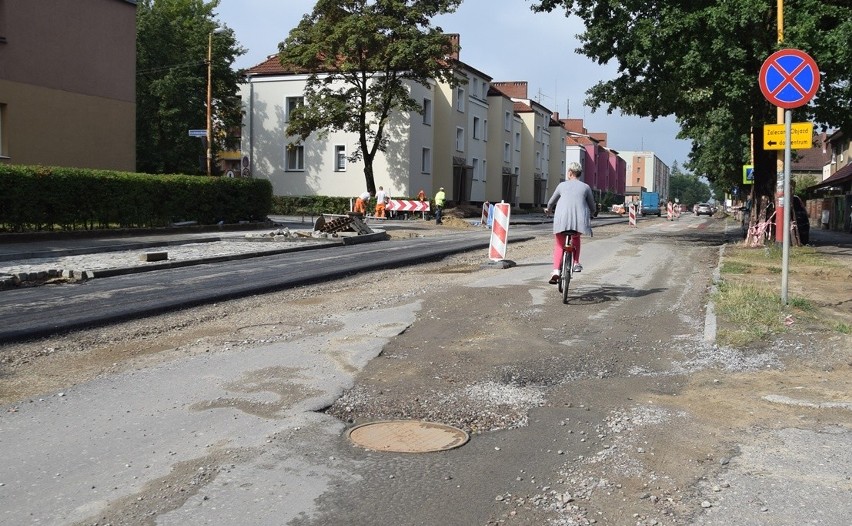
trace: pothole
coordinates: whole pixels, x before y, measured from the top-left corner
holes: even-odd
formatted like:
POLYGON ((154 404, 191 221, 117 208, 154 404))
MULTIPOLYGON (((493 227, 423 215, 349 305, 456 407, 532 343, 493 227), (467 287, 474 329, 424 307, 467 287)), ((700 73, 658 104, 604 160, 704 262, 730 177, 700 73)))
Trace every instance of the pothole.
POLYGON ((469 440, 469 434, 462 430, 448 425, 438 423, 412 420, 403 421, 380 421, 362 424, 349 430, 348 437, 355 444, 370 450, 386 452, 418 453, 444 451, 462 446, 469 440))

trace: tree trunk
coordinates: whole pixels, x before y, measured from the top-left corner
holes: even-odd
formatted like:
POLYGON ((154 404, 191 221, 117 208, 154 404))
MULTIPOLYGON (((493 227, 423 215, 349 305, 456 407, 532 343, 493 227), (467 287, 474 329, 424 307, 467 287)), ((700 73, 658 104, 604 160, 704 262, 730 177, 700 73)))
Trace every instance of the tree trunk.
POLYGON ((367 190, 371 195, 375 195, 376 191, 376 187, 375 183, 373 167, 372 163, 372 159, 368 159, 365 155, 365 161, 364 172, 367 190))

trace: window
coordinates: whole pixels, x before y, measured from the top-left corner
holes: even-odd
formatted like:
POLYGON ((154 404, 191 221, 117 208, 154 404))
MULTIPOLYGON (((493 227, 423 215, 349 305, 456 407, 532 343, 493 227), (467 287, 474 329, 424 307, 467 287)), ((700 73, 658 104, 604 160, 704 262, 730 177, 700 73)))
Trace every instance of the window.
POLYGON ((507 111, 504 114, 504 127, 505 131, 511 131, 512 123, 511 113, 507 111))
POLYGON ((286 157, 286 171, 304 171, 304 145, 297 145, 291 144, 287 146, 286 157))
POLYGON ((515 134, 515 138, 514 143, 515 151, 520 151, 521 147, 521 139, 520 132, 516 132, 515 134))
POLYGON ((487 160, 483 160, 482 163, 482 171, 481 169, 482 175, 482 181, 486 183, 487 173, 487 160))
POLYGON ((472 177, 474 181, 480 180, 479 179, 479 173, 480 169, 479 160, 480 159, 474 158, 472 160, 472 173, 473 171, 472 177))
POLYGON ((487 81, 483 81, 481 86, 482 88, 482 99, 485 100, 487 99, 488 91, 488 85, 487 81))
POLYGON ((537 151, 536 150, 535 157, 535 165, 536 169, 541 169, 541 152, 537 151))
POLYGON ((335 171, 341 172, 346 171, 346 149, 344 145, 335 145, 334 150, 334 166, 335 171))
POLYGON ((456 107, 458 111, 463 112, 465 111, 465 99, 464 101, 465 94, 465 90, 459 87, 457 90, 457 100, 456 107))
POLYGON ((535 140, 538 142, 542 142, 541 135, 541 126, 536 126, 536 136, 535 140))
POLYGON ((296 97, 286 97, 286 121, 289 122, 291 114, 299 107, 304 104, 304 97, 300 96, 296 97))
POLYGON ((431 126, 432 122, 432 103, 430 99, 424 98, 423 103, 423 124, 431 126))
POLYGON ((422 148, 421 171, 422 173, 427 174, 431 173, 431 148, 422 148))
POLYGON ((481 135, 480 127, 481 129, 480 118, 478 117, 474 117, 473 120, 473 138, 476 139, 480 139, 480 133, 481 135))
POLYGON ((459 127, 456 132, 456 150, 461 152, 464 151, 464 129, 459 127))
POLYGON ((487 142, 488 140, 488 120, 484 118, 483 125, 483 140, 487 142))
POLYGON ((6 138, 5 130, 6 114, 6 104, 0 104, 0 158, 8 158, 7 149, 5 142, 6 138))
POLYGON ((511 158, 511 147, 510 143, 506 142, 504 143, 504 147, 503 158, 504 162, 510 162, 511 158))

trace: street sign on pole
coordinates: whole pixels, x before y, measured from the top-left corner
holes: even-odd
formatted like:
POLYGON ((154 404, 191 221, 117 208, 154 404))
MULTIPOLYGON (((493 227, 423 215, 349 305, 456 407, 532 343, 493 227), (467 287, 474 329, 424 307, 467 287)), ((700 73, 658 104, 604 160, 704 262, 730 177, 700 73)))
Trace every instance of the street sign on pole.
POLYGON ((782 49, 772 54, 763 64, 760 71, 759 80, 760 89, 769 102, 779 107, 786 109, 796 108, 807 104, 815 94, 818 88, 820 79, 818 67, 813 58, 802 51, 795 49, 782 49))
POLYGON ((769 102, 784 109, 784 131, 783 190, 777 193, 776 214, 776 227, 781 227, 782 244, 781 301, 785 306, 788 302, 789 245, 790 241, 790 212, 792 205, 790 182, 792 131, 792 109, 805 105, 812 99, 819 86, 819 70, 815 61, 803 51, 795 49, 782 49, 772 54, 762 65, 759 76, 759 85, 762 92, 769 102))
POLYGON ((743 165, 743 184, 754 184, 754 165, 743 165))
POLYGON ((187 134, 191 137, 207 137, 207 130, 205 129, 190 129, 187 134))
MULTIPOLYGON (((786 132, 784 124, 764 124, 763 145, 764 150, 784 150, 786 145, 785 136, 786 132)), ((812 147, 813 127, 813 123, 809 122, 803 123, 792 123, 791 128, 791 149, 807 149, 812 147)))

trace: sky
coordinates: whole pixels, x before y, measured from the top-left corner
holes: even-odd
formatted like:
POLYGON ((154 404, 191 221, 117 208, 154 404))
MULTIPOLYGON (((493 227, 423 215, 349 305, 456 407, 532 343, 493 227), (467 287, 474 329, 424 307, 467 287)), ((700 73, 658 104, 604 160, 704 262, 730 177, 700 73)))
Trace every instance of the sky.
MULTIPOLYGON (((460 34, 461 61, 491 76, 494 81, 527 81, 528 96, 564 117, 582 118, 588 131, 606 133, 608 146, 618 151, 640 150, 653 152, 670 168, 675 160, 682 168, 690 150, 690 142, 677 139, 678 126, 672 117, 655 120, 621 115, 618 111, 608 116, 605 107, 595 112, 583 105, 586 91, 599 81, 614 78, 616 71, 615 64, 599 65, 574 51, 579 47, 577 35, 583 31, 582 22, 576 17, 566 18, 564 12, 534 13, 530 10, 531 0, 464 0, 456 12, 438 17, 431 23, 446 32, 460 34)), ((222 0, 215 11, 219 23, 233 30, 237 40, 248 52, 235 61, 235 68, 248 68, 263 62, 268 56, 277 53, 278 45, 315 5, 315 0, 222 0)))

